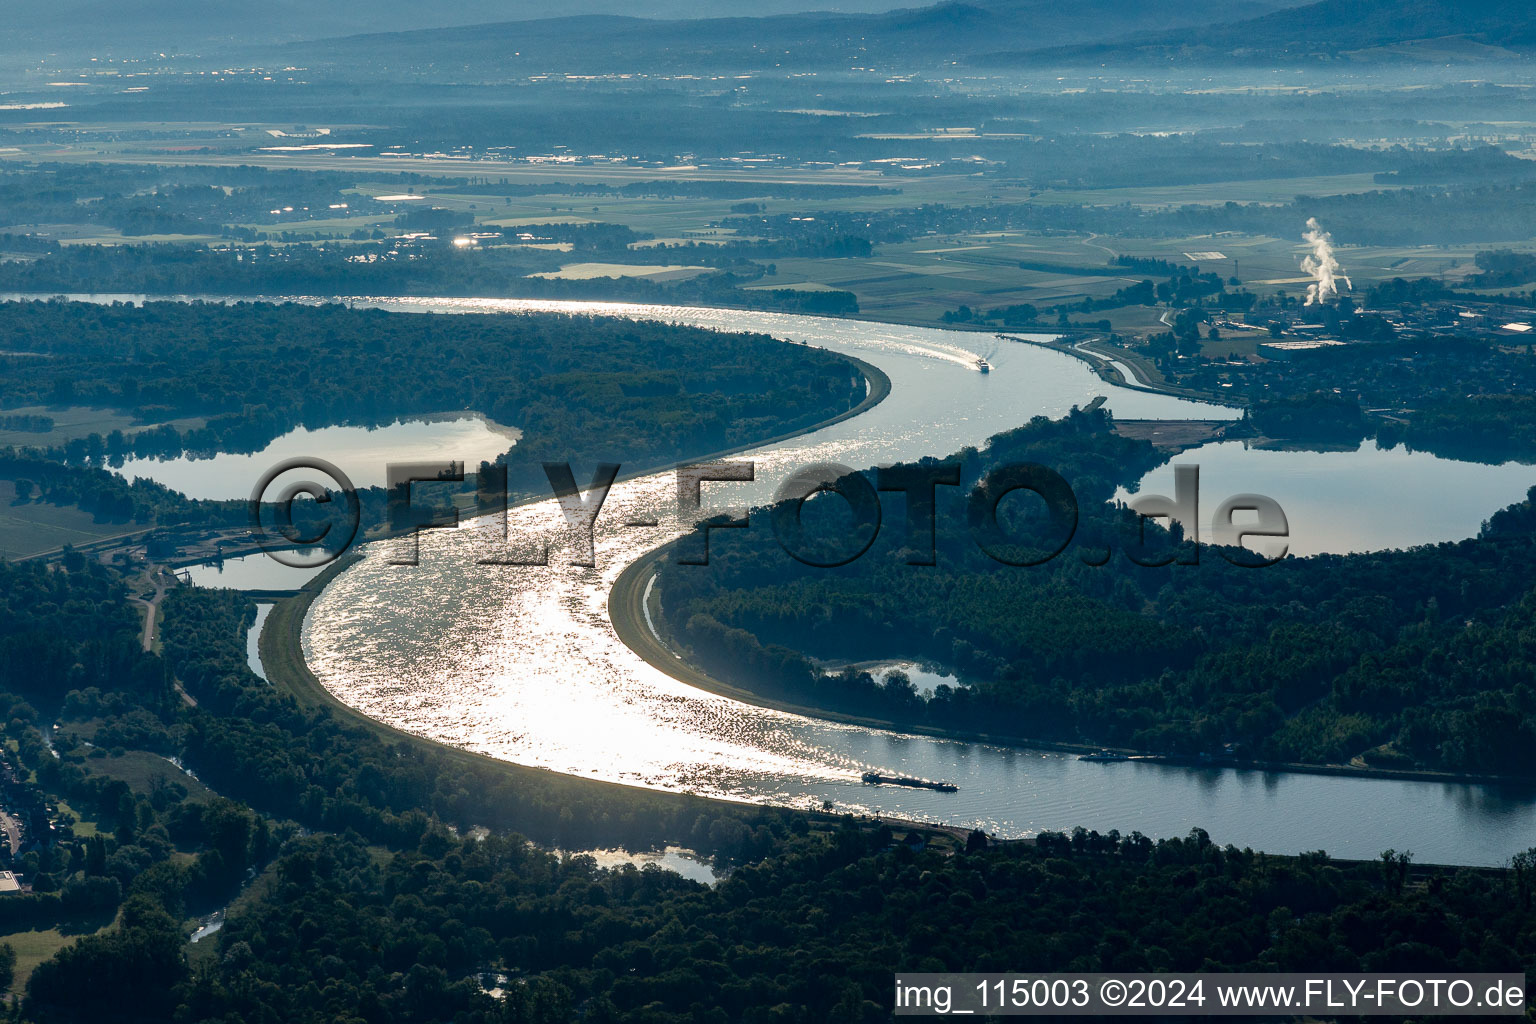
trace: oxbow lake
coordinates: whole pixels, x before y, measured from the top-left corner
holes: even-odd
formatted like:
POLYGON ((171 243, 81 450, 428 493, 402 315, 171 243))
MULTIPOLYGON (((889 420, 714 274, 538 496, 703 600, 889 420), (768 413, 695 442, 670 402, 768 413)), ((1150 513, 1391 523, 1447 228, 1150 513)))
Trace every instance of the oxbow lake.
MULTIPOLYGON (((255 453, 218 453, 207 456, 185 454, 171 459, 127 458, 119 471, 131 479, 141 477, 156 481, 196 499, 248 498, 266 470, 289 458, 320 458, 337 466, 357 488, 385 487, 388 464, 460 461, 472 468, 482 460, 494 460, 514 446, 518 432, 494 424, 477 414, 459 413, 393 423, 376 427, 336 426, 314 429, 300 427, 285 433, 255 453)), ((277 483, 287 482, 286 473, 277 483)))

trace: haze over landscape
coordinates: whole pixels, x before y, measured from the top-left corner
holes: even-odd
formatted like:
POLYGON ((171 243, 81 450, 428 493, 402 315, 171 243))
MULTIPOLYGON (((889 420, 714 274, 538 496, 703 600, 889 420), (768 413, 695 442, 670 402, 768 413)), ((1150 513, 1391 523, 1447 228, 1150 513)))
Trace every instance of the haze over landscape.
MULTIPOLYGON (((1514 0, 1148 0, 754 3, 473 0, 458 4, 18 0, 0 42, 0 999, 17 1022, 339 1022, 864 1022, 1005 1008, 1117 1014, 1113 985, 1155 994, 1169 1017, 1239 1000, 1258 1015, 1340 1021, 1368 1008, 1315 997, 1310 981, 1467 985, 1481 1013, 1531 1017, 1523 987, 1536 958, 1536 121, 1536 13, 1514 0)), ((1387 1019, 1424 1020, 1449 1008, 1385 999, 1387 1019)))

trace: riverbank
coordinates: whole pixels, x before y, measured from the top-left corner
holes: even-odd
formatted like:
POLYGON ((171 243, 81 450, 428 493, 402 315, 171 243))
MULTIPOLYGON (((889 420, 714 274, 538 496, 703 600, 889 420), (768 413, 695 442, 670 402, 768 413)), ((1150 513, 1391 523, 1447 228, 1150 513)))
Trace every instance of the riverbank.
POLYGON ((668 544, 635 561, 621 573, 611 590, 608 605, 609 617, 620 640, 647 663, 673 678, 707 692, 763 708, 860 727, 947 739, 1079 754, 1104 749, 1100 746, 984 733, 963 733, 834 711, 768 697, 717 679, 686 660, 653 632, 648 621, 644 604, 647 587, 663 561, 669 556, 673 545, 668 544))
MULTIPOLYGON (((698 455, 633 464, 617 473, 614 483, 621 483, 673 469, 680 465, 718 460, 747 451, 779 443, 823 429, 864 413, 884 401, 892 391, 891 378, 876 366, 856 357, 838 354, 859 369, 866 382, 866 392, 861 401, 833 416, 758 440, 698 455)), ((287 543, 265 546, 247 540, 242 547, 219 553, 221 558, 234 558, 266 551, 297 549, 298 545, 287 543)), ((478 504, 473 493, 465 493, 455 500, 461 517, 483 516, 487 511, 478 504)), ((361 542, 374 542, 406 535, 385 526, 364 526, 361 542)), ((504 507, 509 510, 553 498, 552 491, 509 497, 504 507)), ((282 598, 299 592, 293 590, 247 590, 253 596, 282 598)), ((206 555, 201 557, 181 558, 170 564, 178 568, 207 563, 213 556, 206 555)))
MULTIPOLYGON (((277 598, 258 636, 258 653, 269 683, 307 707, 322 709, 343 722, 369 730, 386 743, 405 744, 419 751, 433 751, 466 768, 490 769, 514 781, 555 793, 624 795, 627 799, 674 807, 680 800, 722 812, 739 813, 753 803, 591 779, 507 761, 410 733, 371 718, 335 697, 310 670, 303 652, 303 628, 309 610, 328 584, 364 558, 355 550, 344 555, 294 592, 262 592, 260 596, 277 598)), ((844 356, 861 370, 868 385, 863 401, 837 415, 769 439, 690 458, 688 462, 712 460, 815 431, 860 414, 880 403, 891 393, 891 380, 882 370, 862 360, 844 356)), ((957 829, 946 824, 885 817, 907 828, 956 835, 957 829)), ((803 808, 814 820, 828 822, 839 820, 839 816, 803 808)), ((662 468, 652 466, 622 475, 626 479, 650 474, 662 468)), ((549 499, 543 496, 529 496, 512 504, 521 505, 549 499)))
POLYGON ((1042 347, 1073 357, 1089 365, 1098 377, 1111 385, 1137 391, 1168 396, 1215 405, 1226 405, 1230 398, 1193 389, 1168 384, 1143 356, 1121 350, 1106 353, 1090 347, 1100 341, 1096 338, 1081 339, 1071 334, 1062 334, 1047 342, 1012 334, 994 332, 999 339, 1042 347), (1115 367, 1118 362, 1131 371, 1130 377, 1115 367))
POLYGON ((404 744, 419 751, 430 751, 468 768, 489 769, 523 785, 542 787, 545 791, 555 793, 620 795, 635 801, 692 801, 715 810, 740 812, 746 803, 622 785, 509 762, 406 732, 365 715, 333 696, 310 670, 303 653, 302 630, 309 608, 328 583, 364 557, 356 552, 346 555, 306 584, 296 595, 276 602, 269 614, 257 641, 261 660, 270 683, 306 707, 324 709, 343 723, 363 727, 388 744, 404 744))
MULTIPOLYGON (((873 364, 853 356, 838 354, 861 372, 866 382, 866 392, 862 400, 846 410, 831 417, 768 437, 699 455, 641 463, 620 471, 613 481, 617 484, 671 470, 681 465, 713 461, 776 444, 832 426, 870 410, 888 398, 893 388, 889 376, 873 364)), ((509 497, 504 507, 512 509, 552 499, 552 492, 509 497)), ((373 542, 406 535, 380 526, 364 527, 362 542, 373 542)), ((473 494, 465 494, 458 501, 460 516, 477 516, 486 514, 485 509, 477 503, 473 494)), ((269 549, 254 545, 222 556, 228 558, 270 550, 293 550, 297 545, 279 544, 269 549)), ((290 596, 297 591, 246 591, 254 595, 290 596)), ((176 562, 180 566, 202 563, 194 559, 176 562)))
MULTIPOLYGON (((512 765, 506 762, 412 735, 361 714, 331 695, 309 669, 302 650, 302 627, 309 608, 327 585, 364 556, 354 551, 344 555, 291 595, 279 595, 258 639, 259 654, 271 682, 306 705, 324 707, 337 714, 363 724, 389 739, 429 745, 469 756, 475 764, 512 765)), ((867 385, 864 399, 846 411, 824 420, 763 440, 699 456, 688 461, 708 461, 779 442, 822 429, 861 414, 882 402, 891 392, 890 376, 867 361, 845 355, 864 375, 867 385)), ((658 466, 622 473, 618 479, 629 479, 657 472, 658 466)), ((527 497, 510 504, 515 507, 549 499, 544 495, 527 497)), ((546 775, 559 775, 545 770, 512 766, 546 775)), ((593 783, 605 786, 618 785, 610 783, 593 783)))
MULTIPOLYGON (((585 779, 507 762, 407 733, 357 712, 326 690, 309 668, 302 649, 302 625, 313 602, 331 581, 363 558, 356 550, 344 555, 294 593, 271 592, 277 599, 258 639, 258 652, 270 682, 307 706, 322 707, 346 720, 365 726, 387 740, 431 747, 479 766, 492 765, 519 772, 538 773, 528 778, 556 778, 593 786, 637 789, 616 784, 585 779)), ((844 356, 864 373, 867 384, 865 397, 858 404, 828 419, 763 440, 699 456, 688 461, 709 461, 809 433, 857 416, 883 401, 891 392, 891 380, 881 369, 855 357, 844 356)), ((629 479, 658 472, 654 466, 619 475, 619 479, 629 479)), ((510 503, 511 508, 549 499, 541 494, 510 503)), ((715 801, 728 806, 741 806, 734 801, 715 801)), ((636 790, 641 792, 662 793, 666 791, 636 790)))
POLYGON ((609 594, 608 615, 620 639, 647 663, 675 679, 704 691, 763 708, 866 728, 959 741, 1080 755, 1108 749, 1141 763, 1163 765, 1184 770, 1221 770, 1318 775, 1350 778, 1495 786, 1536 791, 1536 779, 1356 765, 1265 761, 1233 758, 1173 755, 1124 748, 995 733, 946 729, 849 714, 767 697, 713 677, 689 661, 657 635, 646 612, 645 601, 650 582, 671 551, 670 543, 638 559, 621 573, 609 594))
MULTIPOLYGON (((306 707, 323 709, 342 723, 367 729, 383 741, 435 754, 470 769, 489 769, 514 782, 557 795, 568 793, 573 797, 615 794, 633 803, 675 810, 680 803, 719 813, 739 814, 760 805, 749 802, 591 779, 503 760, 400 730, 361 713, 332 695, 311 671, 303 654, 302 633, 308 610, 330 582, 364 557, 355 552, 345 555, 293 595, 275 602, 258 637, 258 652, 269 683, 306 707)), ((869 831, 882 825, 939 839, 957 850, 965 848, 970 828, 886 814, 856 816, 860 827, 869 831)), ((834 828, 847 819, 846 815, 813 808, 784 808, 807 816, 818 827, 834 828)), ((653 845, 658 849, 677 840, 677 836, 660 836, 653 845)), ((1033 839, 1011 840, 989 837, 993 842, 1032 843, 1033 839)))
MULTIPOLYGON (((616 639, 604 607, 617 574, 660 542, 620 529, 616 519, 606 536, 614 568, 601 576, 552 571, 487 581, 453 569, 443 582, 459 594, 490 590, 454 613, 391 600, 400 627, 431 632, 420 643, 443 663, 434 671, 419 655, 397 662, 389 645, 368 656, 372 616, 348 616, 345 609, 392 584, 381 560, 373 556, 336 581, 313 611, 316 666, 343 699, 383 721, 515 761, 685 792, 701 780, 710 794, 792 807, 849 806, 923 820, 974 824, 1006 837, 1029 835, 1043 827, 1135 828, 1151 836, 1183 835, 1194 824, 1238 845, 1287 853, 1326 848, 1336 856, 1371 857, 1389 845, 1448 863, 1499 863, 1527 837, 1507 837, 1511 822, 1529 822, 1536 810, 1527 800, 1501 814, 1509 799, 1478 815, 1489 827, 1468 836, 1466 800, 1486 798, 1463 787, 1397 782, 1351 787, 1336 779, 1083 763, 1070 756, 912 736, 772 712, 718 698, 655 673, 616 639), (612 701, 614 720, 589 730, 560 710, 561 700, 529 701, 520 734, 483 748, 466 727, 477 672, 457 664, 449 635, 467 628, 496 637, 505 664, 540 687, 570 685, 571 703, 612 701), (858 766, 876 766, 960 784, 960 793, 939 796, 858 785, 858 766), (495 595, 508 586, 546 607, 536 630, 498 631, 495 595), (404 682, 441 698, 430 719, 404 718, 381 693, 404 682), (793 772, 763 773, 762 757, 801 758, 793 772)), ((977 348, 973 338, 851 326, 841 321, 796 321, 800 337, 873 360, 890 375, 899 399, 837 429, 838 438, 810 435, 818 453, 856 466, 959 449, 1018 424, 1018 407, 1060 409, 1068 395, 1079 408, 1110 392, 1131 416, 1182 419, 1203 412, 1166 397, 1108 391, 1076 361, 1062 360, 1036 346, 1015 347, 993 375, 980 375, 952 353, 977 348)), ((663 474, 630 511, 661 519, 670 490, 663 474)), ((804 446, 792 441, 773 453, 749 452, 741 457, 788 461, 804 446)))

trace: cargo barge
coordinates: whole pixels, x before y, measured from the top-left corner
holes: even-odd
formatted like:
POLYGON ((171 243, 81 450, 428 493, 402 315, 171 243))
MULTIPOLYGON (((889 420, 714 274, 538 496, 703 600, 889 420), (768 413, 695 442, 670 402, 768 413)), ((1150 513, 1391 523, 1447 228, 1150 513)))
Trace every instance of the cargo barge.
POLYGON ((951 783, 931 781, 909 777, 884 775, 873 771, 863 773, 862 779, 865 784, 876 785, 893 785, 914 788, 929 789, 940 792, 958 792, 958 787, 951 783))

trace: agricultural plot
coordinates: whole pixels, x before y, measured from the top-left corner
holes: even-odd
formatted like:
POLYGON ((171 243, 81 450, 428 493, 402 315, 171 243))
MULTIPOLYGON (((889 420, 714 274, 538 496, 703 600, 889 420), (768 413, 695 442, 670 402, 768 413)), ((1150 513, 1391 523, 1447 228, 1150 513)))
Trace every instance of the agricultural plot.
POLYGON ((0 558, 15 559, 54 550, 65 544, 78 546, 146 529, 145 525, 130 523, 102 523, 76 506, 58 506, 35 500, 20 504, 15 504, 16 494, 14 481, 0 479, 0 558))
POLYGON ((1366 192, 1398 187, 1376 183, 1372 172, 1361 173, 1190 184, 1186 185, 1090 189, 1055 189, 1043 191, 1029 201, 1039 204, 1078 204, 1094 206, 1113 206, 1125 204, 1147 208, 1164 208, 1188 205, 1218 205, 1230 202, 1287 203, 1299 196, 1324 196, 1366 192))
POLYGON ((24 992, 33 971, 38 965, 51 958, 60 950, 74 943, 82 935, 62 933, 57 927, 43 930, 22 931, 0 936, 0 943, 9 944, 16 952, 15 972, 11 992, 18 995, 24 992))
MULTIPOLYGON (((126 436, 159 425, 136 423, 131 416, 110 410, 83 406, 60 407, 40 405, 5 409, 0 415, 45 417, 52 420, 52 429, 45 432, 0 429, 0 447, 13 446, 20 447, 55 446, 96 433, 105 437, 114 430, 121 430, 126 436)), ((167 421, 180 431, 203 426, 207 421, 200 417, 187 417, 167 421)))

